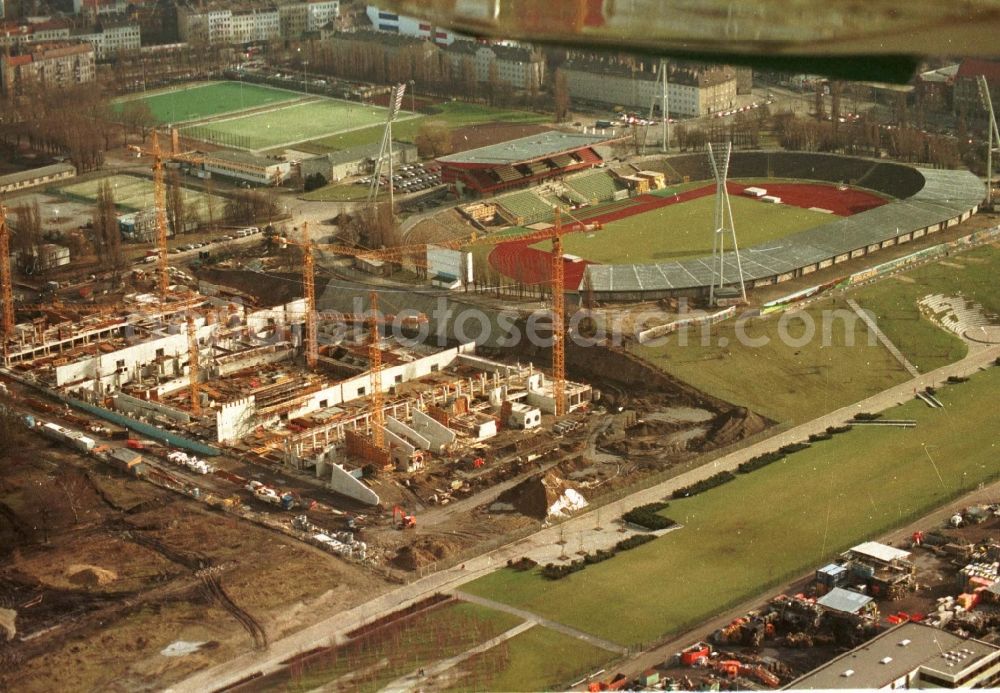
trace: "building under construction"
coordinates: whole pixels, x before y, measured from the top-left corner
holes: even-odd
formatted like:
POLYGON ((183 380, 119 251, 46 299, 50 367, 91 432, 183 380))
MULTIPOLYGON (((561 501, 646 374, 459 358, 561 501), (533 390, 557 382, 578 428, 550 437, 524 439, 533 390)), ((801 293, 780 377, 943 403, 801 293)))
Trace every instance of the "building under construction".
MULTIPOLYGON (((346 315, 339 326, 321 322, 314 327, 322 337, 313 368, 306 360, 307 302, 305 298, 261 310, 189 291, 164 303, 154 294, 131 294, 114 310, 59 322, 54 311, 30 323, 17 324, 2 356, 4 366, 19 377, 65 399, 107 411, 119 425, 136 422, 163 432, 162 440, 172 435, 239 452, 242 458, 309 471, 334 490, 364 503, 377 504, 380 498, 362 481, 364 471, 407 473, 440 461, 455 461, 499 434, 527 436, 548 423, 544 416, 556 414, 556 386, 548 376, 532 365, 506 364, 477 356, 472 343, 442 349, 388 340, 366 319, 346 315)), ((590 403, 591 387, 567 381, 564 391, 565 413, 570 413, 590 403)))

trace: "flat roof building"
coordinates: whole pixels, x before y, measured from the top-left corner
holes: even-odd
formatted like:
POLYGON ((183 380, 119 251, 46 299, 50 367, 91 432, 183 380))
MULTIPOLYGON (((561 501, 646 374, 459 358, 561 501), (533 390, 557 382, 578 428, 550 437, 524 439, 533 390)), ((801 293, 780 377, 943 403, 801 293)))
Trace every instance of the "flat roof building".
POLYGON ((1000 682, 1000 648, 974 639, 968 639, 922 624, 909 622, 887 631, 788 684, 785 689, 802 690, 869 689, 874 690, 904 688, 916 689, 931 688, 988 688, 1000 682))

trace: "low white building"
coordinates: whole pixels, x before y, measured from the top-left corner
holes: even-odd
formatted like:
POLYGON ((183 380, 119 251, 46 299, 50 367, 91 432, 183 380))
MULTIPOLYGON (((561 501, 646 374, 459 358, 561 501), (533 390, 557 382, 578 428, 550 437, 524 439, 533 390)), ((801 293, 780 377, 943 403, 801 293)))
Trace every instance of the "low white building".
POLYGON ((215 175, 219 175, 257 185, 269 186, 281 184, 290 176, 292 168, 292 163, 285 161, 279 161, 243 152, 221 150, 204 155, 203 170, 215 175))

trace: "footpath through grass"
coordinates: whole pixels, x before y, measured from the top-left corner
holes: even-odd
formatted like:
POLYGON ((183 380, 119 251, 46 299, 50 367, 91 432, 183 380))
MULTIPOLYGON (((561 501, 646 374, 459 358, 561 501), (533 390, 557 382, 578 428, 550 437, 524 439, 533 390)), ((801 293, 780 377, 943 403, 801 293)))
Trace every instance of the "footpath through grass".
POLYGON ((146 101, 159 124, 178 123, 294 100, 302 96, 296 93, 264 86, 235 82, 219 82, 198 84, 157 92, 149 95, 126 98, 115 102, 115 109, 120 112, 126 102, 135 100, 146 101))
POLYGON ((540 626, 536 626, 495 647, 471 657, 457 666, 454 673, 463 672, 447 690, 466 691, 527 691, 558 690, 573 682, 582 673, 596 670, 616 656, 607 651, 562 633, 540 626))
POLYGON ((945 259, 900 274, 859 290, 852 294, 861 306, 873 312, 882 330, 900 350, 919 370, 926 372, 963 358, 968 350, 965 343, 956 335, 943 329, 919 312, 918 301, 927 295, 961 296, 981 305, 988 316, 1000 317, 1000 294, 995 285, 1000 272, 1000 250, 992 244, 949 256, 945 259))
POLYGON ((811 305, 797 317, 790 314, 750 319, 741 326, 736 320, 729 320, 709 328, 693 328, 686 333, 687 345, 683 343, 685 333, 674 334, 660 346, 631 345, 629 349, 664 371, 712 395, 749 408, 776 421, 799 423, 859 400, 908 379, 909 375, 881 344, 871 342, 867 328, 842 299, 824 299, 811 305), (803 340, 810 324, 816 329, 813 339, 803 340), (825 319, 827 326, 828 339, 823 339, 825 319))
POLYGON ((523 608, 624 645, 642 645, 692 626, 803 571, 824 564, 841 551, 865 539, 879 536, 1000 475, 997 457, 1000 441, 995 412, 1000 403, 1000 368, 991 368, 966 383, 939 388, 938 396, 946 408, 933 410, 915 399, 885 412, 885 418, 912 418, 918 421, 916 429, 860 428, 816 444, 777 463, 692 498, 672 502, 664 513, 685 526, 674 533, 557 581, 546 580, 535 571, 522 573, 505 568, 462 587, 466 591, 523 608))

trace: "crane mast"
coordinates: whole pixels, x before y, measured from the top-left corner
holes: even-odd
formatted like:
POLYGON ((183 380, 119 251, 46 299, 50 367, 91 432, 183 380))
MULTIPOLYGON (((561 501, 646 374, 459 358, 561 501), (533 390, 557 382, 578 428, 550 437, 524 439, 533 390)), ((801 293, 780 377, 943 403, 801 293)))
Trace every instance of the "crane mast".
POLYGON ((189 370, 190 392, 191 407, 192 413, 196 416, 200 416, 201 412, 199 374, 199 348, 197 336, 197 332, 194 317, 189 315, 187 319, 187 328, 189 352, 189 370))
POLYGON ((552 331, 552 351, 553 391, 555 416, 565 415, 565 390, 566 386, 565 359, 565 270, 563 253, 561 210, 557 207, 555 211, 555 226, 552 241, 552 300, 551 309, 552 331))
POLYGON ((369 322, 370 333, 369 350, 369 365, 371 374, 372 394, 372 437, 374 445, 381 450, 385 450, 384 429, 384 397, 382 391, 381 377, 382 373, 382 356, 380 346, 381 339, 379 329, 378 304, 378 295, 376 291, 371 291, 369 310, 371 314, 369 322))
POLYGON ((313 248, 310 241, 307 223, 303 223, 303 279, 307 313, 305 322, 306 360, 309 368, 314 369, 318 362, 317 309, 315 291, 315 263, 313 248))
POLYGON ((0 203, 0 298, 3 304, 2 323, 4 340, 9 339, 14 335, 15 319, 9 245, 9 230, 6 220, 7 207, 0 203))

